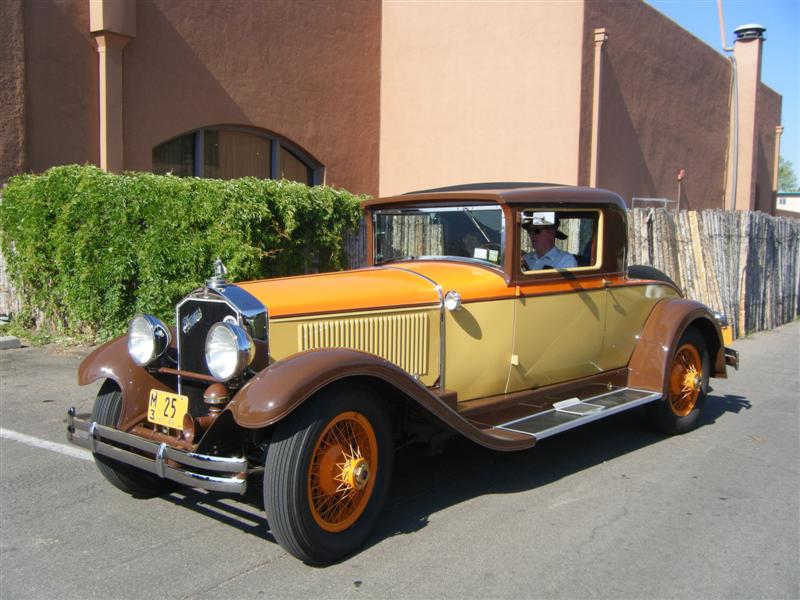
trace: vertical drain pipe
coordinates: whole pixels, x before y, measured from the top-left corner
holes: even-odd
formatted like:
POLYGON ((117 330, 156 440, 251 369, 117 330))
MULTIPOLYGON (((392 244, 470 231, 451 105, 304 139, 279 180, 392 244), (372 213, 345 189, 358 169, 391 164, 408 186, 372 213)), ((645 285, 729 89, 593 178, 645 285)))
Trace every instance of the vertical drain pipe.
MULTIPOLYGON (((731 55, 728 57, 731 63, 731 110, 733 121, 733 129, 732 158, 729 162, 732 172, 727 174, 732 178, 731 195, 731 204, 730 209, 735 210, 738 180, 739 119, 738 98, 738 89, 737 66, 735 56, 731 55)), ((723 51, 730 53, 735 49, 731 47, 726 46, 724 23, 722 8, 722 0, 717 0, 718 12, 722 47, 723 51)))

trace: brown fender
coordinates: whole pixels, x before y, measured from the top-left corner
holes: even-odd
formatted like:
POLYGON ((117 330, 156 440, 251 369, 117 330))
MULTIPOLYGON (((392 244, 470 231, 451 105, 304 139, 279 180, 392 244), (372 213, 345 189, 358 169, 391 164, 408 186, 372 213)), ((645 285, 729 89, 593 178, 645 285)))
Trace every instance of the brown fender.
POLYGON ((333 383, 351 377, 367 377, 386 382, 408 398, 415 401, 444 423, 474 442, 495 450, 519 450, 531 447, 536 443, 534 437, 491 428, 481 430, 448 406, 431 391, 394 364, 371 354, 344 348, 330 348, 301 352, 274 363, 251 379, 233 399, 228 406, 236 423, 245 428, 260 428, 276 423, 308 399, 316 392, 333 383))
POLYGON ((123 398, 123 405, 118 428, 125 431, 143 419, 146 412, 150 389, 171 390, 155 378, 145 369, 136 365, 130 357, 127 348, 127 336, 122 335, 96 348, 81 364, 78 370, 78 385, 86 385, 100 379, 110 379, 116 382, 122 392, 123 398))
POLYGON ((629 364, 629 379, 628 384, 632 387, 651 390, 667 394, 669 367, 679 339, 689 326, 697 328, 705 340, 711 361, 711 377, 727 377, 724 356, 724 346, 719 325, 709 308, 698 302, 685 299, 666 299, 656 304, 643 328, 629 364))

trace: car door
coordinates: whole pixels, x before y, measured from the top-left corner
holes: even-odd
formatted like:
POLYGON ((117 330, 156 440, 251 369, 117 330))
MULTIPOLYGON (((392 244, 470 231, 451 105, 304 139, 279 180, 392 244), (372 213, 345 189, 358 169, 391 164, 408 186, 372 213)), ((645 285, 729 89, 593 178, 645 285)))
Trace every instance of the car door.
MULTIPOLYGON (((602 214, 600 210, 576 209, 572 210, 559 208, 556 212, 560 222, 558 227, 566 239, 557 241, 560 250, 574 255, 576 265, 572 267, 523 272, 517 288, 517 296, 515 300, 511 364, 507 386, 508 393, 562 382, 592 375, 601 371, 600 360, 602 354, 607 302, 605 284, 600 268, 600 253, 596 250, 602 246, 602 214)), ((517 233, 521 237, 519 246, 522 254, 526 253, 525 232, 520 222, 517 233)), ((548 210, 537 207, 535 211, 540 212, 548 210)))

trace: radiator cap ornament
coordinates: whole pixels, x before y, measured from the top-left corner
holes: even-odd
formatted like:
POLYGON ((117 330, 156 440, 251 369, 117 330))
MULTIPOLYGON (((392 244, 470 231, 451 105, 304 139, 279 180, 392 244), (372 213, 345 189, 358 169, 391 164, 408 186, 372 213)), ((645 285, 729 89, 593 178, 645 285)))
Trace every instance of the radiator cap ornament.
POLYGON ((214 275, 210 278, 206 280, 206 286, 216 290, 224 290, 228 283, 225 278, 227 270, 223 262, 218 256, 214 264, 214 275))

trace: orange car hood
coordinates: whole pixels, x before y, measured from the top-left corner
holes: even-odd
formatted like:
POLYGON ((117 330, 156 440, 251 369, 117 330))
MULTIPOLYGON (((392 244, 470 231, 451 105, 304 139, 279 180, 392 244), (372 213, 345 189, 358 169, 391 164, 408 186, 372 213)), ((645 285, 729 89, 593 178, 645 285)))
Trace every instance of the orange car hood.
POLYGON ((468 264, 433 261, 429 262, 405 262, 387 266, 321 274, 238 283, 237 285, 257 298, 267 307, 270 318, 277 318, 303 315, 440 304, 440 295, 452 289, 458 291, 464 300, 503 296, 511 292, 500 274, 492 270, 468 264))

